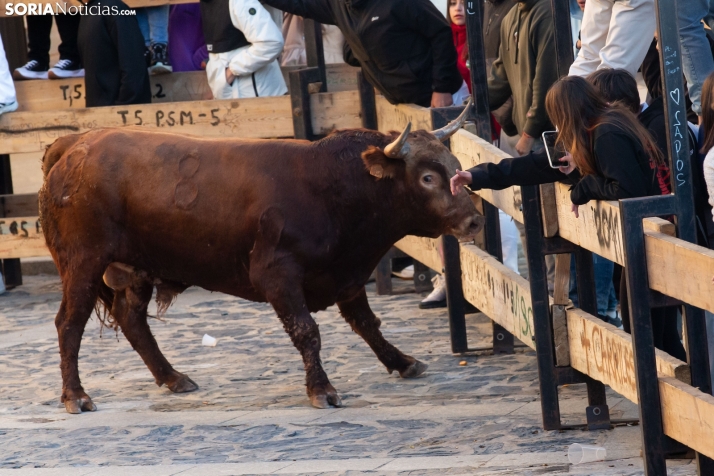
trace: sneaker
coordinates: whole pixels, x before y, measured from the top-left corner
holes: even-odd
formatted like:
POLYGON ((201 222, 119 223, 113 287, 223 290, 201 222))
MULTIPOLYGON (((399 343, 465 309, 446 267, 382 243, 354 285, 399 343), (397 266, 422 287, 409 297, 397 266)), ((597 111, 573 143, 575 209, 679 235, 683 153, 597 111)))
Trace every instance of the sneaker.
POLYGON ((406 280, 412 280, 414 277, 414 267, 413 265, 409 265, 401 270, 402 271, 392 271, 392 275, 401 279, 406 280))
POLYGON ((611 310, 608 310, 606 314, 608 322, 619 329, 623 330, 623 326, 621 318, 619 316, 619 312, 615 309, 611 310))
POLYGON ((152 54, 151 64, 149 68, 149 73, 152 75, 166 74, 172 72, 172 67, 169 61, 168 56, 167 45, 164 43, 156 43, 151 46, 152 54))
POLYGON ((16 80, 44 79, 48 79, 48 65, 42 65, 36 60, 30 60, 23 66, 14 70, 13 73, 13 78, 16 80))
POLYGON ((79 62, 67 59, 60 59, 53 67, 49 69, 48 74, 49 79, 77 78, 85 76, 85 71, 79 62))
POLYGON ((11 102, 7 103, 0 103, 0 115, 4 114, 5 113, 12 112, 18 109, 18 103, 15 99, 11 102))
POLYGON ((152 63, 152 54, 151 50, 149 46, 145 46, 144 53, 144 59, 147 68, 150 68, 152 63))
POLYGON ((433 291, 419 304, 419 309, 426 309, 445 308, 447 307, 446 294, 446 283, 444 277, 438 273, 432 280, 434 287, 433 291))

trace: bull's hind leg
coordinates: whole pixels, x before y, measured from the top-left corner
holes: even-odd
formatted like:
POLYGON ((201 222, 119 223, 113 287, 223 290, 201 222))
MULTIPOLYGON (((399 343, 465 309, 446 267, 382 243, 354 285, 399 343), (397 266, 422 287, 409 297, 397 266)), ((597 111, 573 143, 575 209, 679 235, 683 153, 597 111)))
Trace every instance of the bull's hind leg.
POLYGON ((55 320, 55 324, 58 332, 59 346, 61 361, 60 365, 63 383, 61 400, 65 405, 67 412, 77 414, 83 411, 95 411, 96 407, 84 390, 81 384, 78 371, 78 357, 82 336, 87 322, 95 306, 98 290, 97 284, 101 278, 101 270, 91 271, 91 263, 83 263, 69 272, 63 273, 63 296, 60 308, 55 320))
POLYGON ((152 281, 138 273, 128 273, 130 276, 121 276, 119 271, 115 268, 110 267, 105 275, 105 280, 115 288, 115 295, 111 313, 118 323, 127 339, 140 356, 151 372, 158 386, 166 385, 173 393, 181 393, 190 392, 198 389, 198 385, 187 376, 175 370, 159 349, 158 345, 151 332, 147 319, 147 308, 152 296, 153 286, 152 281), (126 282, 126 286, 118 285, 126 282))
POLYGON ((361 336, 374 352, 378 358, 387 368, 391 374, 396 369, 402 378, 411 378, 419 376, 427 369, 427 365, 411 357, 404 354, 385 339, 379 329, 381 322, 374 314, 369 305, 364 287, 353 299, 337 303, 342 315, 356 333, 361 336))

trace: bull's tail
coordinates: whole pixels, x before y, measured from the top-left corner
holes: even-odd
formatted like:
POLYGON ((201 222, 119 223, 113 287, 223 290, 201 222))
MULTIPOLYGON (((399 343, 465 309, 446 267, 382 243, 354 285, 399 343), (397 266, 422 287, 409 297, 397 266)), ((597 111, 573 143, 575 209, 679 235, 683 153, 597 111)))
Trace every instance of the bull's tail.
POLYGON ((56 139, 51 145, 47 147, 42 160, 42 166, 43 176, 46 178, 53 166, 58 162, 68 149, 70 149, 80 138, 84 134, 70 134, 56 139))

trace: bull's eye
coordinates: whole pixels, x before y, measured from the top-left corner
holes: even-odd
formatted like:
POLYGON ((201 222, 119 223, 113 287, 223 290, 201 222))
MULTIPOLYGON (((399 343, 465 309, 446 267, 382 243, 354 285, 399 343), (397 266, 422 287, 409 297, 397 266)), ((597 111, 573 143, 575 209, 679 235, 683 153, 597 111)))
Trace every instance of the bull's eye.
POLYGON ((432 175, 426 175, 421 179, 426 183, 430 183, 434 180, 433 179, 432 175))

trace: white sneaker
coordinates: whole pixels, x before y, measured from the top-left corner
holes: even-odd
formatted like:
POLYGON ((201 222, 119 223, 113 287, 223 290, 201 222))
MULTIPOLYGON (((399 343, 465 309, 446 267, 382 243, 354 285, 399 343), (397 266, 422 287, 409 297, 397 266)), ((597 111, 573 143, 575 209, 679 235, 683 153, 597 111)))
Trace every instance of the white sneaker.
POLYGON ((414 276, 414 267, 413 265, 409 265, 401 270, 402 271, 392 271, 392 275, 401 279, 408 280, 412 280, 414 276))
POLYGON ((445 308, 447 307, 446 294, 446 283, 444 278, 441 274, 437 274, 432 280, 434 287, 433 291, 419 304, 419 309, 426 309, 445 308))
POLYGON ((13 78, 16 80, 43 79, 48 79, 48 71, 47 66, 43 66, 36 60, 31 60, 21 67, 17 68, 13 71, 13 78))
POLYGON ((66 59, 60 59, 53 67, 48 70, 48 79, 58 79, 84 77, 85 75, 85 71, 78 62, 66 59))
POLYGON ((5 113, 12 112, 17 110, 19 106, 17 101, 15 100, 9 103, 0 103, 0 115, 4 114, 5 113))

